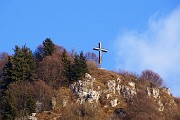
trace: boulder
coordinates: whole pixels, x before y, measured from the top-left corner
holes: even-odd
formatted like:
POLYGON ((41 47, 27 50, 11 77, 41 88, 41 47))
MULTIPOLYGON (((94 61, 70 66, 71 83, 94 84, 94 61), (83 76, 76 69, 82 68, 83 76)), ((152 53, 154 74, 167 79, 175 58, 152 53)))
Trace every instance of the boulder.
POLYGON ((110 95, 111 94, 106 94, 106 99, 109 99, 110 95))
POLYGON ((91 103, 91 102, 96 101, 96 103, 99 99, 100 95, 100 93, 94 90, 93 91, 93 86, 94 78, 88 74, 86 73, 85 75, 87 79, 83 81, 81 80, 78 81, 73 83, 73 84, 70 85, 70 87, 73 91, 74 94, 78 97, 77 102, 79 102, 81 105, 82 103, 87 101, 91 103))
POLYGON ((164 110, 164 106, 162 102, 159 100, 158 102, 159 108, 158 109, 159 111, 163 111, 164 110))
POLYGON ((121 92, 124 98, 128 99, 133 97, 133 96, 137 94, 137 90, 134 88, 128 87, 130 86, 123 85, 121 88, 121 92))
POLYGON ((110 101, 110 103, 112 107, 116 107, 118 104, 118 99, 117 98, 115 99, 110 101))
POLYGON ((56 104, 56 98, 54 97, 53 96, 51 101, 52 103, 52 109, 55 110, 56 104))
POLYGON ((118 84, 116 88, 116 90, 119 96, 121 93, 120 92, 121 88, 122 87, 118 84))
POLYGON ((108 81, 107 82, 108 92, 115 94, 116 88, 116 84, 115 80, 110 80, 108 81))
POLYGON ((170 90, 170 88, 168 88, 164 87, 163 89, 162 87, 162 92, 166 94, 171 95, 170 90))
POLYGON ((155 98, 159 98, 159 89, 157 88, 152 88, 152 96, 155 98))
POLYGON ((151 91, 149 87, 147 87, 146 92, 147 90, 147 95, 150 96, 151 96, 151 91))
POLYGON ((86 73, 85 74, 85 78, 90 79, 92 79, 92 76, 90 74, 86 73))
POLYGON ((66 98, 64 98, 62 102, 62 107, 66 107, 67 103, 68 103, 68 99, 66 98))
POLYGON ((116 80, 118 84, 120 84, 122 80, 120 78, 116 78, 118 79, 116 80))
POLYGON ((37 120, 36 113, 32 113, 32 115, 27 118, 30 120, 37 120))
POLYGON ((135 89, 135 83, 133 82, 128 82, 128 85, 133 88, 135 89))

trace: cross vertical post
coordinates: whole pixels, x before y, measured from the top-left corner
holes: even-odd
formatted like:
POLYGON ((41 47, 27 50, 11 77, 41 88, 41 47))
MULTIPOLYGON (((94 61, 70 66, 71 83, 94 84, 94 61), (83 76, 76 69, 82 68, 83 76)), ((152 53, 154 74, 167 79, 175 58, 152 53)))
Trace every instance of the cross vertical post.
POLYGON ((99 62, 101 68, 102 62, 102 52, 107 52, 109 50, 102 48, 102 43, 100 41, 99 45, 100 46, 92 49, 94 50, 98 50, 99 52, 99 62))

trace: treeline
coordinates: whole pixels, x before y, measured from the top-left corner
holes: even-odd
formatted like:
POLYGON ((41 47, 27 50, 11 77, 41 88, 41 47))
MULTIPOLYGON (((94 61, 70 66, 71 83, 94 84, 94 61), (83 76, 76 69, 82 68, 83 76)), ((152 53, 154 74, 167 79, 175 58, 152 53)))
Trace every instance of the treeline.
POLYGON ((73 50, 69 52, 61 46, 55 45, 51 39, 49 37, 43 41, 42 45, 39 45, 34 53, 25 45, 21 47, 15 46, 13 55, 9 55, 5 52, 0 54, 0 114, 0 119, 5 120, 12 120, 16 118, 21 118, 26 117, 33 112, 38 111, 37 106, 41 106, 41 110, 51 110, 51 99, 53 95, 53 90, 57 90, 60 87, 68 87, 70 83, 76 80, 81 79, 88 70, 87 60, 95 61, 92 64, 98 65, 97 63, 98 59, 95 54, 90 52, 85 54, 81 51, 79 54, 73 50))

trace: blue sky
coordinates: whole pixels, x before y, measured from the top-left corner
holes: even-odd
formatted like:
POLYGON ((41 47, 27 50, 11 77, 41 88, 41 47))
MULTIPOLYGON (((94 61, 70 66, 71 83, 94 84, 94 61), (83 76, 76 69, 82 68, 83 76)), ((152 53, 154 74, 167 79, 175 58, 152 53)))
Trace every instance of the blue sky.
MULTIPOLYGON (((13 0, 9 1, 5 0, 0 0, 0 52, 7 52, 12 55, 14 46, 17 45, 21 46, 25 44, 34 51, 38 45, 40 45, 45 38, 51 38, 55 44, 63 46, 69 50, 74 49, 77 51, 83 50, 85 52, 89 51, 92 52, 92 48, 97 47, 100 40, 103 44, 103 47, 108 48, 108 53, 103 54, 103 67, 110 70, 118 70, 116 69, 126 70, 138 73, 146 69, 151 69, 161 75, 175 96, 180 96, 180 70, 177 65, 180 65, 180 54, 176 51, 180 50, 180 23, 179 25, 180 17, 180 0, 125 0, 105 0, 63 0, 13 0)), ((97 55, 98 52, 94 51, 97 55)))

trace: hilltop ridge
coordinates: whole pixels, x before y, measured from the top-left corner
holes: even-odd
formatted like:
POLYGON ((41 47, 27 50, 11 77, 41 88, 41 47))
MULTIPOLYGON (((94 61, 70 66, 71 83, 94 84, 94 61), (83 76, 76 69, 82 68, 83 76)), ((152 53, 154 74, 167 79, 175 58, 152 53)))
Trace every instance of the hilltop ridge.
POLYGON ((38 119, 43 119, 48 118, 49 113, 52 118, 61 119, 88 119, 92 120, 96 119, 98 120, 102 119, 104 120, 115 119, 113 120, 120 119, 126 120, 133 119, 153 119, 157 120, 166 119, 179 119, 179 99, 173 97, 168 88, 164 87, 152 87, 147 84, 140 83, 140 79, 135 75, 128 73, 121 73, 121 74, 102 69, 96 69, 96 72, 92 71, 91 70, 91 74, 86 73, 84 79, 78 81, 73 83, 67 88, 60 88, 57 93, 53 98, 52 105, 54 110, 47 112, 43 112, 36 115, 40 118, 38 119))

